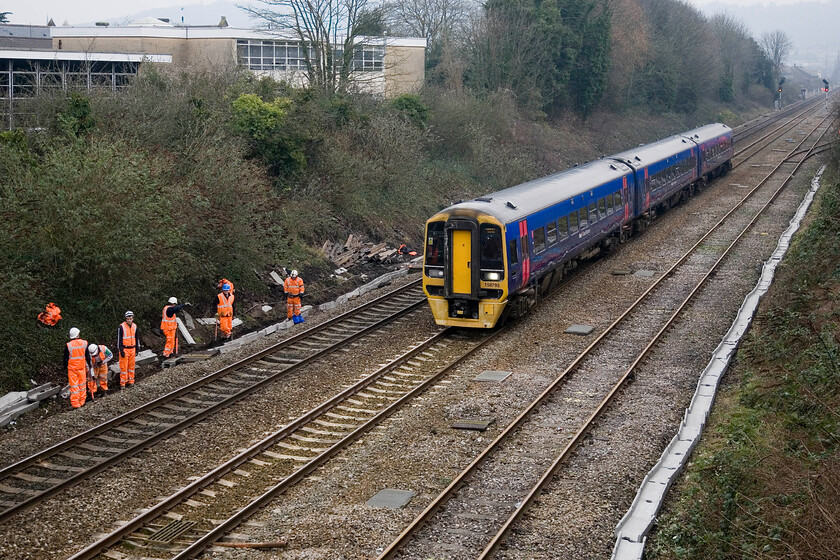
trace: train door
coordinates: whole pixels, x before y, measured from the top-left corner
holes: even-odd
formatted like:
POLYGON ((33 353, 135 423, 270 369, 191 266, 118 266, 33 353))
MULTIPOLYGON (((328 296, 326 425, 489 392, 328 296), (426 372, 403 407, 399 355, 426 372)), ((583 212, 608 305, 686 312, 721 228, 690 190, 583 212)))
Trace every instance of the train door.
POLYGON ((471 254, 472 252, 472 232, 469 230, 452 230, 452 265, 451 269, 452 287, 453 293, 462 294, 468 294, 472 292, 471 272, 472 262, 471 254))
POLYGON ((637 186, 641 183, 641 188, 637 188, 637 198, 636 202, 637 208, 637 216, 649 210, 650 206, 651 192, 650 183, 649 168, 645 167, 642 172, 636 174, 637 186))
POLYGON ((445 283, 445 292, 447 298, 478 299, 479 278, 478 231, 478 225, 474 220, 460 219, 450 219, 446 225, 447 250, 450 257, 446 260, 445 283))
POLYGON ((521 287, 525 287, 528 282, 530 274, 530 260, 529 255, 530 237, 527 226, 527 220, 523 220, 519 222, 521 246, 521 287))

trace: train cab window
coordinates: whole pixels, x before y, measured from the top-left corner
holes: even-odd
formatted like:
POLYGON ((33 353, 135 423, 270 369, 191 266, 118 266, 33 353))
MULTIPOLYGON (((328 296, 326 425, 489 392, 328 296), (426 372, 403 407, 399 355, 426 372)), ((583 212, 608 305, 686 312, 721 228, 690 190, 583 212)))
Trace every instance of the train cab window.
POLYGON ((600 218, 602 218, 606 217, 607 213, 607 209, 606 200, 605 198, 600 198, 598 201, 598 209, 600 218))
POLYGON ((623 209, 623 205, 621 191, 617 191, 614 196, 614 205, 615 209, 621 211, 619 210, 623 209))
POLYGON ((425 264, 428 266, 443 266, 444 244, 444 228, 445 222, 441 221, 437 222, 430 222, 427 227, 425 254, 425 264))
POLYGON ((553 246, 557 241, 557 226, 556 222, 552 221, 546 226, 546 230, 547 242, 548 246, 553 246))
POLYGON ((590 224, 595 224, 598 220, 597 205, 595 201, 594 201, 589 204, 588 208, 589 216, 589 220, 590 224))
POLYGON ((612 193, 606 196, 606 209, 607 215, 612 214, 614 210, 614 197, 612 193))
POLYGON ((558 219, 558 233, 560 240, 565 239, 568 235, 568 217, 564 216, 558 219))
POLYGON ((543 252, 546 248, 546 241, 545 228, 541 227, 534 230, 532 234, 533 236, 533 244, 535 253, 539 253, 543 252))
POLYGON ((517 240, 512 238, 509 242, 509 253, 508 257, 510 266, 515 266, 519 263, 518 252, 517 240))
POLYGON ((490 224, 481 224, 480 229, 480 267, 482 271, 487 270, 500 271, 504 269, 503 256, 503 245, 501 227, 490 224))
POLYGON ((569 229, 571 233, 576 233, 579 229, 578 219, 578 215, 577 211, 573 211, 568 215, 569 223, 569 229))
POLYGON ((580 229, 583 230, 589 226, 588 213, 587 208, 583 208, 578 211, 579 213, 579 221, 580 229))

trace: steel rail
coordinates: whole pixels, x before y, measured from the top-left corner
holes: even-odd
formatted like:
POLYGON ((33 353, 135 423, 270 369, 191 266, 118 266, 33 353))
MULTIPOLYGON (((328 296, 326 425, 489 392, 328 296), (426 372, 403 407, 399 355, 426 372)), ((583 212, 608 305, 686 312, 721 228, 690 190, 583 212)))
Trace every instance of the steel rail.
MULTIPOLYGON (((625 371, 607 395, 596 408, 555 460, 508 518, 476 560, 484 560, 497 550, 515 522, 520 519, 528 508, 540 494, 562 464, 571 454, 620 389, 631 376, 639 364, 650 354, 655 344, 661 340, 667 331, 676 321, 678 317, 709 279, 713 277, 723 261, 764 213, 778 197, 807 158, 807 154, 797 164, 768 200, 756 213, 724 251, 672 314, 666 322, 625 371)), ((783 161, 766 177, 759 184, 755 190, 767 182, 782 166, 783 161)), ((823 124, 830 117, 826 117, 812 131, 809 136, 823 124)), ((808 137, 807 137, 788 155, 789 158, 808 137)), ((816 143, 808 151, 808 155, 816 147, 816 143)), ((817 140, 819 141, 828 129, 826 129, 817 140)))
MULTIPOLYGON (((361 380, 252 446, 146 511, 118 529, 74 555, 70 560, 87 560, 118 544, 130 535, 167 511, 189 499, 193 495, 271 447, 278 441, 287 437, 305 425, 364 389, 386 374, 396 369, 418 355, 444 340, 451 338, 456 329, 448 328, 441 331, 361 380)), ((481 331, 482 337, 471 349, 446 365, 381 410, 361 425, 292 473, 173 557, 179 559, 194 557, 280 494, 303 479, 423 392, 505 331, 503 328, 492 332, 481 331)))
MULTIPOLYGON (((0 470, 0 482, 26 468, 35 467, 43 460, 97 436, 180 397, 186 395, 250 364, 340 323, 345 319, 357 316, 362 311, 369 309, 416 287, 420 280, 396 289, 359 307, 289 338, 145 404, 0 470)), ((152 436, 145 440, 76 474, 30 498, 0 512, 0 522, 51 497, 64 489, 71 487, 127 458, 188 427, 206 417, 238 401, 266 385, 347 344, 354 339, 370 332, 421 306, 426 301, 421 299, 416 302, 359 331, 352 333, 325 349, 288 366, 219 402, 152 436)))
MULTIPOLYGON (((446 487, 378 557, 377 560, 386 560, 395 557, 399 551, 414 535, 466 482, 467 477, 471 476, 514 432, 520 428, 536 409, 547 400, 570 373, 574 371, 587 356, 607 337, 610 332, 647 298, 650 293, 676 271, 699 247, 708 238, 735 212, 742 207, 751 196, 775 173, 775 169, 766 177, 729 211, 673 265, 667 270, 646 290, 588 346, 583 350, 561 374, 521 413, 446 487)), ((505 524, 505 534, 513 522, 505 524)), ((582 435, 579 431, 574 441, 578 441, 582 435)), ((618 385, 622 385, 627 376, 624 376, 618 385)), ((614 394, 618 389, 614 388, 610 395, 614 394)), ((697 291, 696 287, 690 297, 697 291)), ((521 504, 516 511, 522 509, 521 504)), ((776 169, 782 166, 781 162, 776 169)))

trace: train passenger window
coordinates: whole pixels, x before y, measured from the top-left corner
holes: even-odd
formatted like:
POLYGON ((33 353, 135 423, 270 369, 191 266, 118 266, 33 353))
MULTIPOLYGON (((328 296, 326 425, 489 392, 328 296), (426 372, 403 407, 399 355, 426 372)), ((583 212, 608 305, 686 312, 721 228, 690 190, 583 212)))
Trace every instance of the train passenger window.
POLYGON ((578 215, 577 211, 573 211, 568 215, 569 221, 569 229, 571 233, 576 233, 579 228, 578 219, 578 215))
POLYGON ((580 229, 583 230, 589 226, 588 213, 587 208, 583 208, 578 211, 579 213, 579 221, 580 229))
POLYGON ((614 205, 616 209, 617 210, 621 210, 623 207, 621 191, 617 191, 615 194, 614 199, 614 205))
POLYGON ((568 235, 568 218, 565 216, 558 219, 558 231, 560 239, 565 239, 568 235))
POLYGON ((606 204, 606 199, 601 197, 598 201, 598 209, 600 217, 603 218, 607 215, 606 204))
POLYGON ((510 266, 515 266, 519 263, 518 253, 517 240, 512 238, 509 242, 509 260, 510 266))
POLYGON ((503 260, 503 252, 502 235, 500 227, 492 224, 482 224, 480 228, 480 269, 502 270, 504 265, 503 260))
POLYGON ((548 246, 553 246, 557 241, 557 226, 556 222, 552 221, 546 227, 547 242, 548 246))
POLYGON ((544 227, 541 227, 534 230, 532 234, 533 236, 533 244, 535 253, 540 253, 546 250, 546 236, 544 227))
POLYGON ((612 193, 606 196, 606 207, 607 213, 608 215, 613 213, 614 197, 612 193))
POLYGON ((445 222, 441 221, 430 222, 427 227, 427 236, 425 251, 425 264, 429 266, 443 266, 444 228, 445 222))
POLYGON ((594 201, 589 204, 588 210, 589 214, 589 220, 590 224, 596 223, 599 219, 597 211, 597 205, 595 201, 594 201))

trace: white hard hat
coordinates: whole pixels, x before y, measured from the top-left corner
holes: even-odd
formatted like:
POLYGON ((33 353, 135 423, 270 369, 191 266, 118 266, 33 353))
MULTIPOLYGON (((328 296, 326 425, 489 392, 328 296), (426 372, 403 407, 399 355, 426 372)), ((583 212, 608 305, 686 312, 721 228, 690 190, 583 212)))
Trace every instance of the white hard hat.
POLYGON ((134 315, 134 314, 131 310, 125 312, 125 318, 133 317, 134 315))
POLYGON ((69 335, 70 339, 74 339, 79 337, 80 333, 79 329, 75 327, 74 327, 69 330, 69 335))
POLYGON ((170 297, 168 301, 169 304, 177 304, 177 298, 175 297, 170 297))
POLYGON ((93 355, 94 355, 99 352, 99 348, 97 344, 90 344, 88 347, 88 352, 93 355))
POLYGON ((291 277, 294 278, 298 276, 298 271, 296 270, 292 270, 290 274, 291 277))

